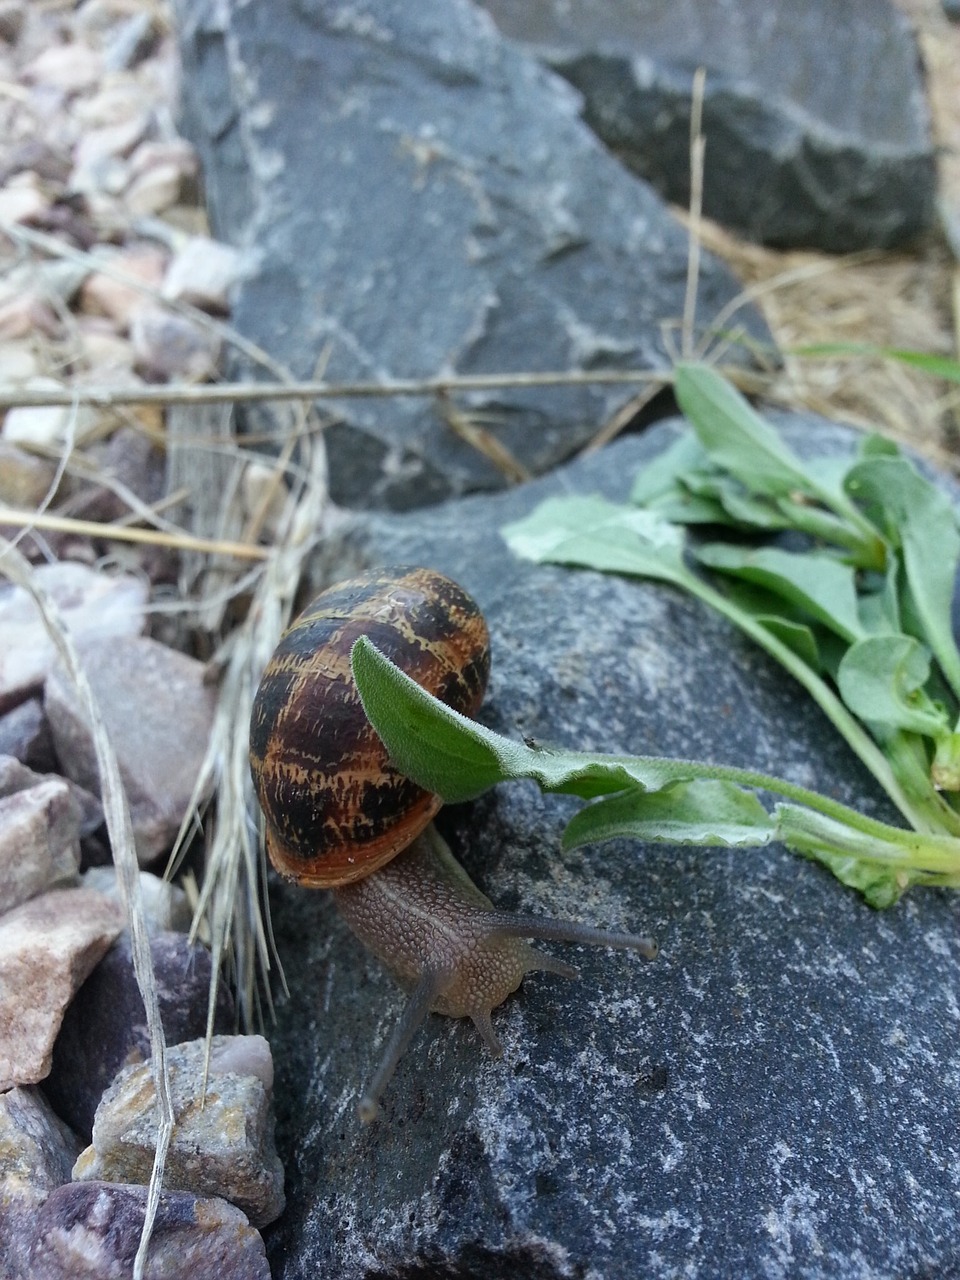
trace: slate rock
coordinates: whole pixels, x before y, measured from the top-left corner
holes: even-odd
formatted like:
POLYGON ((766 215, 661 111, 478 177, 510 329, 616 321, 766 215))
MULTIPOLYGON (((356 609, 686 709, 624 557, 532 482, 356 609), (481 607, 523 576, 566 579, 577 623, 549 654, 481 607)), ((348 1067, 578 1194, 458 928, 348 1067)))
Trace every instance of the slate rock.
POLYGON ((123 928, 122 910, 113 900, 90 889, 53 889, 0 916, 0 1090, 19 1084, 33 1084, 49 1073, 53 1044, 68 1003, 123 928))
MULTIPOLYGON (((955 1274, 960 1268, 960 1213, 952 1190, 960 1156, 957 1128, 960 953, 955 895, 920 890, 880 915, 820 868, 781 850, 683 849, 625 841, 561 855, 560 832, 575 803, 517 782, 440 815, 440 826, 466 870, 496 904, 656 934, 662 947, 657 961, 594 949, 554 948, 581 971, 578 983, 535 974, 492 1017, 505 1057, 491 1060, 470 1023, 432 1016, 401 1062, 383 1101, 383 1118, 364 1129, 355 1106, 404 1004, 403 994, 339 921, 328 895, 277 884, 271 894, 276 943, 291 987, 271 1032, 277 1071, 278 1148, 287 1170, 288 1209, 267 1235, 275 1277, 449 1274, 621 1279, 760 1275, 770 1278, 955 1274)), ((880 819, 897 820, 884 796, 801 689, 721 619, 671 587, 513 560, 498 531, 552 492, 600 492, 622 500, 635 473, 672 438, 663 425, 511 494, 470 498, 424 512, 356 519, 328 554, 340 574, 369 563, 425 563, 452 575, 477 597, 491 626, 493 670, 481 720, 501 733, 569 747, 711 760, 764 770, 819 789, 880 819)), ((780 420, 818 453, 849 450, 852 434, 808 416, 780 420)))
MULTIPOLYGON (((147 637, 125 636, 101 644, 98 640, 81 646, 80 657, 116 754, 130 806, 138 856, 143 865, 171 847, 186 812, 209 740, 216 700, 215 689, 206 683, 203 663, 147 637)), ((99 775, 92 735, 76 691, 63 670, 55 669, 45 685, 45 709, 63 772, 84 787, 92 787, 99 775)))
POLYGON ((71 1168, 79 1151, 78 1140, 55 1115, 40 1091, 33 1087, 15 1087, 0 1095, 0 1275, 6 1280, 29 1280, 30 1274, 28 1256, 30 1236, 37 1212, 53 1189, 69 1181, 71 1168))
MULTIPOLYGON (((167 1063, 176 1122, 166 1160, 164 1182, 165 1188, 224 1198, 244 1211, 255 1227, 271 1223, 283 1209, 283 1167, 275 1153, 272 1109, 273 1065, 268 1043, 260 1036, 215 1036, 206 1077, 204 1038, 167 1048, 167 1063)), ((94 1120, 92 1144, 81 1153, 72 1172, 75 1181, 103 1180, 146 1183, 150 1178, 156 1143, 156 1100, 150 1063, 125 1065, 102 1098, 94 1120)))
MULTIPOLYGON (((151 1050, 145 1012, 134 971, 129 933, 125 932, 83 984, 66 1012, 54 1048, 52 1066, 43 1088, 59 1115, 88 1143, 90 1139, 97 1105, 122 1066, 147 1060, 151 1050)), ((209 951, 199 943, 191 944, 183 933, 167 932, 151 938, 151 951, 162 1020, 168 1046, 205 1035, 211 964, 209 951)), ((232 999, 221 983, 214 1027, 219 1031, 229 1030, 233 1023, 232 999)))
MULTIPOLYGON (((260 252, 260 268, 236 292, 231 323, 299 376, 312 376, 322 352, 324 376, 332 381, 540 370, 668 367, 661 323, 681 315, 688 239, 656 195, 605 152, 578 117, 578 99, 561 80, 498 38, 492 23, 467 0, 368 0, 360 6, 335 0, 282 0, 268 7, 227 1, 176 5, 184 69, 185 130, 195 139, 204 167, 208 208, 216 238, 260 252)), ((505 475, 448 426, 442 404, 412 398, 323 404, 337 419, 326 431, 332 497, 342 505, 408 508, 471 489, 503 487, 505 475)), ((633 390, 608 386, 474 392, 457 402, 471 414, 494 415, 496 438, 527 471, 547 470, 590 437, 633 390)), ((708 256, 701 276, 700 316, 709 318, 738 291, 728 271, 708 256)), ((768 338, 757 313, 747 309, 748 327, 768 338)))
POLYGON ((692 79, 698 65, 707 70, 702 119, 706 146, 704 211, 756 240, 778 246, 809 246, 836 253, 906 244, 932 228, 935 214, 936 170, 919 53, 908 19, 890 0, 803 0, 614 0, 599 6, 591 0, 479 0, 505 34, 516 39, 568 79, 584 96, 584 117, 614 151, 669 199, 686 207, 689 201, 689 140, 692 79))
MULTIPOLYGON (((75 563, 64 562, 36 566, 33 571, 35 583, 54 600, 75 641, 86 637, 136 634, 142 630, 147 591, 144 583, 131 575, 110 576, 75 563)), ((25 590, 0 580, 0 712, 8 710, 39 690, 56 659, 56 650, 46 631, 34 602, 25 590)))
MULTIPOLYGON (((129 1280, 133 1275, 133 1265, 143 1227, 147 1187, 101 1183, 74 1183, 58 1188, 36 1216, 31 1247, 31 1280, 105 1280, 129 1280)), ((166 1280, 173 1276, 188 1276, 193 1280, 271 1280, 262 1240, 238 1209, 219 1199, 202 1199, 183 1192, 165 1191, 161 1194, 143 1280, 166 1280)))
POLYGON ((79 827, 79 809, 67 782, 58 778, 0 798, 0 913, 7 911, 47 890, 76 880, 80 862, 79 827))

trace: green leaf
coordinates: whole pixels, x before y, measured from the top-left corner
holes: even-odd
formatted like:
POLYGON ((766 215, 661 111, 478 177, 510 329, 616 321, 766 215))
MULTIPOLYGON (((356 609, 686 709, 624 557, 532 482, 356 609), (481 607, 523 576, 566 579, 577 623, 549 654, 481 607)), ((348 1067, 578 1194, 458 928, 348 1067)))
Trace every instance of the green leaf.
POLYGON ((686 429, 679 433, 673 442, 638 471, 633 484, 630 497, 631 503, 638 506, 652 506, 659 500, 674 493, 679 483, 688 475, 704 468, 708 461, 707 454, 693 433, 686 429))
POLYGON ((633 834, 675 842, 765 843, 775 835, 797 851, 825 862, 834 857, 886 864, 901 878, 939 884, 960 884, 960 839, 907 831, 866 817, 826 796, 759 772, 691 761, 559 751, 511 741, 466 718, 437 701, 391 663, 364 636, 355 643, 350 657, 366 714, 386 744, 394 762, 415 781, 450 801, 467 800, 500 781, 530 777, 546 791, 574 794, 586 799, 607 795, 612 800, 590 807, 591 816, 574 818, 570 839, 602 839, 614 834, 633 834), (729 784, 787 797, 774 811, 775 833, 759 802, 749 794, 739 798, 729 784), (638 797, 645 791, 659 795, 642 814, 638 797), (723 782, 723 789, 711 788, 710 781, 723 782))
POLYGON ((839 854, 823 849, 806 851, 797 849, 801 853, 824 866, 844 885, 860 892, 868 904, 877 909, 884 909, 895 905, 914 879, 909 873, 892 869, 886 865, 847 855, 839 854))
POLYGON ((632 787, 657 790, 679 778, 695 775, 698 767, 682 761, 628 756, 599 755, 548 748, 508 739, 440 703, 380 653, 367 637, 359 637, 351 651, 351 666, 365 713, 386 746, 392 763, 415 782, 452 804, 472 799, 502 781, 531 778, 547 792, 578 795, 586 800, 632 787))
POLYGON ((351 666, 365 712, 400 770, 421 786, 452 803, 474 798, 510 775, 509 749, 514 745, 437 701, 381 654, 367 637, 360 637, 351 650, 351 666))
POLYGON ((737 846, 758 846, 766 844, 773 836, 775 824, 756 796, 731 783, 708 779, 698 779, 688 782, 678 782, 652 794, 634 788, 601 799, 579 811, 568 824, 563 835, 563 848, 572 848, 622 837, 678 844, 737 846))
POLYGON ((877 722, 936 738, 948 730, 946 713, 929 699, 922 690, 930 675, 930 655, 928 650, 912 637, 899 634, 869 636, 850 647, 840 664, 837 679, 841 695, 851 711, 868 723, 877 722))
POLYGON ((953 638, 951 608, 960 555, 960 535, 954 510, 946 497, 905 459, 879 456, 865 459, 850 470, 846 483, 850 496, 865 506, 872 521, 881 528, 892 545, 900 548, 912 603, 922 625, 924 635, 956 697, 960 698, 960 656, 953 638))
POLYGON ((948 381, 960 382, 960 362, 953 358, 905 349, 852 343, 821 343, 809 344, 791 349, 791 355, 816 358, 826 356, 848 355, 855 358, 870 357, 897 361, 920 370, 932 377, 948 381))
POLYGON ((937 740, 935 756, 931 766, 931 777, 934 784, 939 790, 955 792, 960 791, 960 732, 950 732, 937 740))
POLYGON ((860 637, 864 632, 858 612, 855 574, 852 567, 825 553, 793 553, 772 546, 751 550, 717 543, 698 548, 696 558, 709 567, 759 585, 780 596, 850 642, 860 637))
POLYGON ((511 549, 517 554, 533 561, 577 565, 604 571, 629 573, 682 584, 691 576, 683 561, 684 536, 682 531, 653 512, 617 505, 599 497, 574 497, 548 498, 526 517, 503 528, 502 533, 511 549))
POLYGON ((797 489, 809 493, 815 492, 800 461, 736 390, 710 366, 681 362, 675 369, 674 389, 679 406, 694 428, 699 439, 714 461, 737 476, 752 492, 774 496, 788 495, 797 489))

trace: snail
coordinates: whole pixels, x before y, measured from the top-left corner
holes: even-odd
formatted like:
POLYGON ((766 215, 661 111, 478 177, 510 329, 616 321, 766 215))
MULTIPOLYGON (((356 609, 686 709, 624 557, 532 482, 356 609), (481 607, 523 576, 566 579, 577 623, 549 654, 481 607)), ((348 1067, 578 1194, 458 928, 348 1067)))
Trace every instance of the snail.
POLYGON ((385 748, 364 713, 349 664, 352 645, 363 634, 387 657, 440 700, 469 717, 475 715, 483 699, 490 667, 488 631, 479 607, 459 585, 433 570, 402 566, 368 571, 331 587, 315 598, 282 636, 255 694, 250 733, 250 761, 256 795, 264 814, 266 847, 272 864, 283 876, 305 886, 332 888, 340 912, 353 932, 392 972, 412 995, 357 1109, 365 1122, 373 1119, 398 1062, 429 1011, 470 1017, 494 1057, 502 1053, 490 1014, 535 969, 575 978, 576 970, 529 945, 532 938, 632 949, 652 960, 658 947, 652 940, 575 923, 501 911, 473 884, 431 822, 442 801, 404 777, 390 762, 385 748))

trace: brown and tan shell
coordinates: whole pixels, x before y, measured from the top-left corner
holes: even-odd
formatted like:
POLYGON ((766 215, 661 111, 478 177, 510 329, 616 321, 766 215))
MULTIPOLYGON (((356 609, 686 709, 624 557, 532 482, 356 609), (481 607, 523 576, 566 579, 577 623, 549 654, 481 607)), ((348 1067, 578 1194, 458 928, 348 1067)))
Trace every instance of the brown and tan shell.
POLYGON ((356 639, 366 634, 381 652, 432 694, 463 714, 474 716, 482 701, 489 672, 489 639, 484 619, 472 598, 453 581, 432 570, 403 566, 373 570, 339 583, 318 595, 284 634, 266 669, 254 701, 250 738, 250 760, 256 794, 266 817, 267 849, 273 865, 284 875, 314 888, 348 884, 376 870, 417 837, 440 808, 440 798, 419 788, 388 763, 386 750, 364 714, 350 667, 350 652, 356 639))

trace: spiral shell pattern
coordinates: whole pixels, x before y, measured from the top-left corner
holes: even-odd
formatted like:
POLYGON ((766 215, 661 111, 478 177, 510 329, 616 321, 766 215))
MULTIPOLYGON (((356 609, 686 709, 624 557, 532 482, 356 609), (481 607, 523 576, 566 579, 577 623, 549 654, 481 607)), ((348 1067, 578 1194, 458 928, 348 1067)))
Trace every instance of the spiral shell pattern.
POLYGON ((421 832, 441 806, 440 798, 418 787, 388 763, 386 750, 364 713, 350 667, 351 647, 362 634, 422 687, 456 710, 473 717, 482 702, 489 672, 489 638, 485 622, 474 600, 451 579, 429 569, 403 566, 372 570, 336 584, 316 597, 285 633, 265 670, 254 701, 250 737, 250 762, 256 793, 266 819, 266 843, 271 862, 284 875, 312 888, 349 884, 383 865, 421 832))

